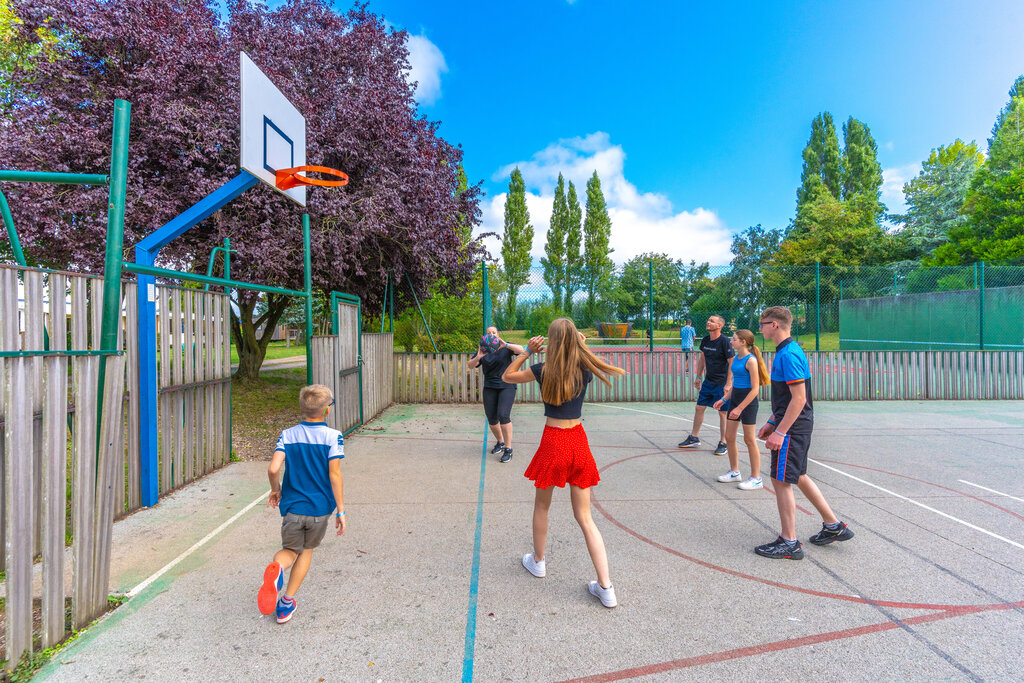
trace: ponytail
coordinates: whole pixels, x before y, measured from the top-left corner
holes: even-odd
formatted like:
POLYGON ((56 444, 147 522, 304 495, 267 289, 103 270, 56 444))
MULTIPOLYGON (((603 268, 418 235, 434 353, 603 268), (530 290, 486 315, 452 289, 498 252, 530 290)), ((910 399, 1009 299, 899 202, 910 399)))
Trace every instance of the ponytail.
POLYGON ((757 346, 753 333, 749 330, 744 329, 736 331, 736 335, 748 348, 754 356, 757 362, 759 379, 762 386, 766 385, 770 380, 770 376, 760 351, 757 346))

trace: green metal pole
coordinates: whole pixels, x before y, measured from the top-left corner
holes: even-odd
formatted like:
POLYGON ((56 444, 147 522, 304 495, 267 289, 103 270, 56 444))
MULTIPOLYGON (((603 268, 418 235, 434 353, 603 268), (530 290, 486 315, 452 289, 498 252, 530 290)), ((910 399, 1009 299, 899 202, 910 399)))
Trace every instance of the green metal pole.
MULTIPOLYGON (((227 389, 229 402, 228 427, 229 459, 233 459, 233 423, 232 419, 233 407, 232 387, 231 382, 227 382, 227 389)), ((225 280, 230 280, 230 257, 231 251, 229 238, 224 237, 224 276, 225 280)), ((231 332, 230 320, 231 302, 231 287, 225 287, 225 292, 228 298, 229 310, 229 339, 231 332)), ((229 344, 229 355, 231 346, 229 344)), ((229 375, 230 373, 230 362, 229 364, 229 375)))
POLYGON ((306 364, 306 385, 312 384, 312 351, 311 340, 313 327, 312 320, 312 293, 311 270, 310 223, 309 214, 303 214, 302 221, 303 236, 304 280, 306 296, 305 303, 306 364))
POLYGON ((984 320, 985 288, 985 263, 983 260, 980 264, 980 277, 979 300, 979 349, 984 351, 984 333, 985 329, 984 320))
POLYGON ((19 264, 24 266, 28 265, 21 247, 13 222, 8 203, 4 194, 0 190, 0 214, 2 214, 8 237, 15 260, 19 264))
POLYGON ((483 325, 482 334, 486 332, 486 329, 492 325, 492 305, 489 287, 488 276, 488 271, 486 263, 481 263, 482 273, 482 317, 483 325))
POLYGON ((382 308, 380 329, 380 333, 383 334, 387 309, 388 295, 390 287, 390 276, 386 274, 386 285, 384 295, 382 302, 382 308))
POLYGON ((820 304, 820 262, 816 261, 815 264, 815 274, 816 288, 815 292, 816 296, 816 323, 815 346, 815 351, 820 351, 820 333, 821 327, 820 304))
POLYGON ((121 264, 124 271, 164 278, 182 280, 190 282, 202 283, 239 288, 298 297, 305 297, 307 292, 299 290, 291 290, 283 288, 215 277, 207 277, 202 275, 149 266, 140 265, 136 263, 125 262, 121 264))
POLYGON ((979 284, 978 271, 978 264, 977 261, 974 265, 974 289, 978 289, 979 284))
POLYGON ((438 351, 429 326, 421 309, 412 283, 407 272, 406 274, 407 281, 414 299, 414 302, 424 324, 435 353, 438 353, 438 351))
MULTIPOLYGON (((124 226, 131 104, 125 100, 115 99, 108 204, 106 251, 105 256, 102 319, 99 345, 103 349, 113 349, 117 347, 121 315, 121 286, 124 226)), ((103 401, 105 385, 106 356, 100 358, 99 378, 97 392, 97 425, 102 424, 103 401)), ((99 478, 100 434, 97 430, 96 474, 99 478)))
MULTIPOLYGON (((116 182, 112 168, 111 175, 68 173, 38 172, 7 170, 0 171, 0 181, 57 184, 95 185, 107 185, 116 182)), ((116 129, 119 106, 123 105, 127 108, 125 116, 130 116, 130 103, 123 100, 115 100, 115 134, 116 129)), ((115 138, 113 145, 116 149, 117 143, 115 138)))
POLYGON ((653 353, 654 343, 654 304, 653 273, 653 262, 649 260, 649 345, 649 352, 653 353))
POLYGON ((390 274, 389 276, 390 290, 388 295, 389 315, 389 333, 394 333, 394 315, 393 311, 394 307, 394 301, 395 283, 390 281, 390 274))

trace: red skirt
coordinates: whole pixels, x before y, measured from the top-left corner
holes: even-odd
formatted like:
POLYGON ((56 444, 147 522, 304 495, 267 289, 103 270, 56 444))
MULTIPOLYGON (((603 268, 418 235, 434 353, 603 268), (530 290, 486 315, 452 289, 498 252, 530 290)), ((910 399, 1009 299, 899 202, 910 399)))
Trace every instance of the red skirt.
POLYGON ((582 488, 589 488, 599 483, 600 477, 582 424, 566 429, 549 426, 545 426, 539 446, 523 476, 535 482, 536 488, 545 489, 551 486, 564 487, 567 483, 582 488))

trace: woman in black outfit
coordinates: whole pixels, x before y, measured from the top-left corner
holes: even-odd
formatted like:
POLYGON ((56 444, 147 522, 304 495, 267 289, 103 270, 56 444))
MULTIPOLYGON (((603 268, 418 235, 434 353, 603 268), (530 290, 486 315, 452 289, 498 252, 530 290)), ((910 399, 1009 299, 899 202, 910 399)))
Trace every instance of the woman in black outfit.
POLYGON ((507 463, 513 456, 512 442, 513 429, 510 416, 516 393, 516 385, 503 382, 501 376, 516 355, 526 353, 526 349, 518 345, 508 344, 501 340, 495 327, 489 327, 486 334, 482 339, 477 354, 469 360, 468 365, 471 369, 480 366, 484 375, 483 402, 488 423, 497 442, 490 452, 494 455, 500 454, 500 462, 507 463))

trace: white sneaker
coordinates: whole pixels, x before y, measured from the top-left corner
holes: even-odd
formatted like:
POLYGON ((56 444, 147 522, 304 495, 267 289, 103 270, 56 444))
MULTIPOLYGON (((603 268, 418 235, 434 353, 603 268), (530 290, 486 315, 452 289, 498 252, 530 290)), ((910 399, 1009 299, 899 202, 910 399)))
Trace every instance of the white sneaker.
POLYGON ((527 570, 536 577, 541 578, 545 577, 546 573, 545 561, 535 562, 533 553, 530 553, 523 556, 522 563, 527 570))
POLYGON ((722 483, 735 482, 741 481, 742 477, 740 471, 731 470, 726 473, 717 477, 717 481, 722 483))
POLYGON ((744 490, 755 490, 763 488, 762 478, 749 477, 747 480, 742 482, 737 485, 738 488, 744 490))
POLYGON ((601 587, 598 581, 590 581, 588 587, 589 591, 593 596, 598 597, 603 605, 608 608, 613 608, 617 605, 617 601, 613 585, 606 588, 601 587))

